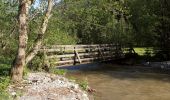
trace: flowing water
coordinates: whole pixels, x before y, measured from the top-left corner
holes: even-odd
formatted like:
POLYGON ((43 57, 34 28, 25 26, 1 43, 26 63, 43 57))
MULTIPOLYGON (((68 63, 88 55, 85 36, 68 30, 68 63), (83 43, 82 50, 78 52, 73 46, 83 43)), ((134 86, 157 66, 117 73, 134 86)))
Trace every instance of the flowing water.
POLYGON ((164 74, 166 73, 163 69, 162 71, 156 70, 140 67, 131 67, 123 65, 119 65, 99 64, 91 64, 93 65, 88 64, 90 65, 85 65, 70 67, 68 67, 69 73, 68 71, 67 77, 73 77, 80 81, 81 80, 87 80, 90 87, 96 90, 96 91, 97 92, 93 93, 95 100, 170 100, 170 75, 168 74, 164 74))

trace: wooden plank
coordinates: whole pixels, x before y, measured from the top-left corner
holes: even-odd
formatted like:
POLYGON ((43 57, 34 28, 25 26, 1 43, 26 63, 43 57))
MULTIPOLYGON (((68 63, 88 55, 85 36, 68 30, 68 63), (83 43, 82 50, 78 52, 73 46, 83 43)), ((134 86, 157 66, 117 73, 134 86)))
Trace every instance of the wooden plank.
MULTIPOLYGON (((64 54, 62 55, 55 55, 47 56, 47 59, 58 58, 70 57, 74 57, 76 55, 74 54, 64 54)), ((79 57, 84 56, 97 55, 99 53, 95 51, 95 52, 84 53, 84 52, 79 53, 79 57)), ((102 53, 104 54, 110 54, 110 51, 106 51, 104 52, 102 53)))
POLYGON ((67 63, 74 63, 74 60, 68 60, 64 61, 60 61, 56 62, 56 64, 60 64, 67 63))
MULTIPOLYGON (((61 58, 70 57, 74 57, 76 55, 74 54, 65 54, 61 55, 48 55, 47 57, 48 59, 57 58, 61 58)), ((80 57, 85 56, 94 56, 98 55, 98 52, 95 51, 95 52, 84 53, 84 52, 79 53, 79 55, 80 57)), ((104 53, 103 51, 103 56, 107 55, 111 54, 109 55, 114 55, 115 53, 116 52, 105 51, 104 53)))
MULTIPOLYGON (((94 48, 90 47, 86 48, 76 48, 77 51, 85 51, 91 49, 95 51, 96 50, 100 50, 98 49, 103 50, 116 50, 116 47, 101 47, 99 46, 94 48), (100 47, 101 48, 97 48, 99 47, 100 47)), ((60 52, 64 50, 64 52, 73 52, 74 50, 74 48, 70 48, 65 47, 61 48, 46 48, 46 52, 60 52)), ((43 51, 43 49, 40 49, 40 51, 43 51)))
MULTIPOLYGON (((62 65, 69 64, 75 64, 77 62, 81 63, 79 64, 86 62, 92 62, 98 59, 101 61, 105 61, 113 59, 115 59, 116 49, 117 46, 121 46, 117 44, 96 44, 94 45, 56 45, 49 47, 44 47, 39 51, 44 51, 44 48, 45 48, 45 50, 48 55, 47 54, 47 59, 49 59, 56 58, 61 60, 55 63, 60 64, 64 64, 62 65), (54 54, 59 53, 62 52, 64 53, 61 55, 51 55, 49 54, 54 54), (96 56, 99 54, 100 54, 100 57, 96 56), (63 60, 65 61, 60 61, 63 60)), ((122 58, 122 55, 121 56, 122 58)))
POLYGON ((49 46, 45 46, 49 48, 50 47, 55 48, 53 47, 58 48, 67 47, 65 48, 70 47, 74 47, 72 48, 77 47, 75 48, 84 47, 95 47, 100 46, 100 47, 113 46, 117 44, 94 44, 90 45, 57 45, 49 46))
MULTIPOLYGON (((46 47, 46 52, 59 52, 61 50, 59 49, 47 49, 46 47)), ((39 50, 40 52, 44 50, 42 49, 39 50)))
POLYGON ((100 46, 101 47, 110 47, 117 46, 117 44, 96 44, 94 45, 56 45, 48 46, 44 46, 42 47, 51 48, 65 48, 63 47, 68 48, 75 48, 73 47, 79 48, 83 48, 96 47, 100 46))
MULTIPOLYGON (((87 58, 81 59, 81 63, 87 61, 92 61, 102 58, 100 57, 96 57, 92 58, 87 58)), ((66 63, 64 64, 70 63, 74 63, 74 60, 68 60, 64 61, 59 61, 55 63, 58 64, 63 64, 66 63)), ((112 56, 106 56, 104 57, 111 58, 112 58, 112 56)), ((79 62, 78 58, 77 60, 76 58, 76 62, 79 62)), ((107 61, 107 59, 103 59, 105 60, 101 60, 103 61, 107 61)))
POLYGON ((93 61, 99 59, 99 57, 92 57, 94 58, 90 58, 80 59, 83 61, 93 61))
POLYGON ((76 49, 75 48, 75 52, 80 64, 81 64, 81 60, 79 55, 76 49))
POLYGON ((71 57, 76 56, 73 54, 66 54, 62 55, 57 55, 47 56, 48 59, 57 58, 58 58, 71 57))
MULTIPOLYGON (((70 64, 65 64, 57 66, 58 67, 71 66, 75 64, 71 63, 68 63, 70 64)), ((87 62, 83 62, 80 64, 85 64, 92 63, 92 61, 85 61, 87 62)), ((109 61, 114 59, 108 59, 106 60, 104 61, 109 61)), ((98 61, 100 62, 103 62, 104 60, 102 61, 98 61)))
MULTIPOLYGON (((74 60, 69 60, 65 61, 60 61, 56 62, 56 64, 60 64, 69 63, 74 63, 74 60)), ((81 59, 81 61, 85 61, 89 61, 97 59, 98 58, 87 58, 85 59, 81 59)), ((77 60, 76 60, 77 62, 79 61, 77 60)), ((81 62, 81 63, 82 63, 83 62, 81 62)))
POLYGON ((105 48, 115 48, 117 46, 112 47, 114 46, 105 46, 107 47, 103 46, 89 46, 85 47, 77 46, 70 47, 72 46, 68 47, 58 47, 46 48, 49 49, 63 49, 64 48, 68 50, 72 49, 73 51, 74 47, 77 49, 82 49, 95 48, 99 47, 104 49, 105 48))
POLYGON ((70 64, 57 64, 57 68, 68 66, 73 66, 75 64, 71 63, 68 63, 70 64))

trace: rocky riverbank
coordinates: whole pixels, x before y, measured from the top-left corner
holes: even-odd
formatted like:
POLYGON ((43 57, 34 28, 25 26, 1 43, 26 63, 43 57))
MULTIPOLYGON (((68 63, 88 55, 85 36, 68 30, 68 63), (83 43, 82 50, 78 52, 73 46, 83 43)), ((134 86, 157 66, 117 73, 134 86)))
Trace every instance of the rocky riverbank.
POLYGON ((142 63, 142 65, 155 68, 168 69, 170 69, 170 61, 166 61, 162 62, 146 62, 142 63))
POLYGON ((53 74, 43 73, 44 72, 41 72, 37 73, 29 73, 26 79, 21 83, 17 85, 17 84, 9 86, 8 90, 13 97, 18 99, 19 100, 89 100, 89 98, 86 92, 81 89, 78 84, 75 83, 65 78, 65 77, 53 74))

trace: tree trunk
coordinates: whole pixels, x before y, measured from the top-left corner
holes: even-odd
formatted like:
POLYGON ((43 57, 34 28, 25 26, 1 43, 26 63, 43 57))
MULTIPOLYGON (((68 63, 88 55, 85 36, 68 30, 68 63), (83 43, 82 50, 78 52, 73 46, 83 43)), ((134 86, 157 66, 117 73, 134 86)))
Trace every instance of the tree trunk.
POLYGON ((27 35, 27 25, 28 27, 27 23, 28 25, 27 21, 27 17, 29 8, 29 3, 31 3, 27 1, 29 0, 19 0, 19 12, 18 10, 19 17, 18 15, 19 19, 18 17, 19 27, 19 38, 18 49, 17 54, 11 69, 11 77, 13 82, 19 82, 22 80, 24 65, 25 67, 25 57, 26 51, 25 53, 26 49, 28 36, 27 35))
POLYGON ((27 56, 26 59, 26 64, 29 62, 35 57, 39 50, 41 46, 44 35, 47 28, 48 22, 51 16, 51 12, 53 5, 53 0, 48 0, 48 7, 44 18, 43 22, 41 26, 40 32, 39 32, 37 37, 35 41, 35 45, 34 46, 27 56))

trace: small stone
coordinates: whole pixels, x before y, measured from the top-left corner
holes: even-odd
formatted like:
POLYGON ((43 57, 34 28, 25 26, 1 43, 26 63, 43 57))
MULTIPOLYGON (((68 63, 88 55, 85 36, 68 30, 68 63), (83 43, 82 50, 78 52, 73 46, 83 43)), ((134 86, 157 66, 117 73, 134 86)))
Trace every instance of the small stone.
POLYGON ((33 83, 38 82, 38 80, 32 80, 33 83))
POLYGON ((78 89, 79 87, 79 85, 77 83, 75 86, 75 89, 78 89))
POLYGON ((12 92, 11 95, 14 96, 16 95, 16 92, 12 92))
MULTIPOLYGON (((79 87, 79 85, 73 82, 71 82, 67 79, 61 76, 55 75, 53 75, 53 76, 47 73, 29 73, 28 78, 27 76, 27 81, 32 84, 25 84, 26 86, 25 88, 21 83, 19 87, 24 89, 21 89, 25 91, 23 95, 18 99, 21 100, 48 100, 46 99, 55 100, 76 100, 76 98, 80 100, 89 100, 88 96, 87 96, 86 92, 82 91, 79 87)), ((15 91, 15 86, 8 89, 10 89, 10 91, 15 91)), ((10 93, 14 96, 16 95, 16 92, 14 92, 10 93)))
POLYGON ((23 87, 18 87, 18 89, 23 89, 23 87))

